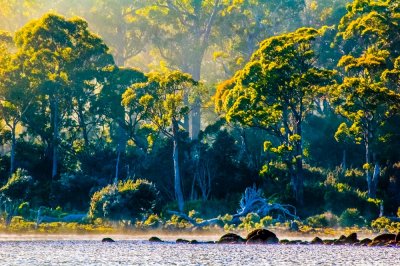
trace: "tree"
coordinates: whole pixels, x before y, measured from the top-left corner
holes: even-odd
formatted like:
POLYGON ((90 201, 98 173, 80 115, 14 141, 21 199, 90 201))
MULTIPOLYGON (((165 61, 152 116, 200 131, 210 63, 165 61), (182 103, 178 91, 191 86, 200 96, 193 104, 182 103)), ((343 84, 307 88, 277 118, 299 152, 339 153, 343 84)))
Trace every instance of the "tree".
POLYGON ((217 22, 217 29, 219 37, 216 41, 218 51, 214 53, 214 58, 221 62, 225 73, 229 76, 244 65, 249 59, 260 43, 266 38, 294 30, 301 24, 301 13, 305 6, 305 0, 284 0, 270 1, 266 0, 258 1, 246 0, 244 1, 231 1, 225 5, 221 15, 217 22))
POLYGON ((77 94, 82 87, 98 78, 103 69, 113 65, 112 57, 108 53, 108 48, 99 37, 91 33, 86 22, 78 18, 73 18, 68 20, 61 16, 49 13, 37 20, 33 20, 16 33, 16 41, 18 57, 22 61, 30 79, 36 89, 36 96, 38 97, 27 121, 33 130, 32 123, 40 126, 35 128, 52 149, 52 179, 58 174, 58 148, 60 144, 60 130, 64 117, 71 113, 71 102, 80 98, 77 94), (46 114, 50 108, 50 124, 46 114), (51 132, 46 131, 51 128, 51 132))
POLYGON ((396 91, 395 86, 392 82, 392 88, 386 86, 392 81, 396 70, 391 70, 396 64, 395 60, 400 53, 399 44, 400 35, 398 30, 399 12, 396 6, 397 1, 383 1, 357 0, 347 7, 349 11, 342 19, 338 27, 337 42, 346 53, 340 60, 338 66, 344 69, 343 82, 331 92, 331 101, 336 107, 336 111, 343 116, 351 123, 350 128, 343 124, 339 128, 340 132, 348 131, 356 143, 363 143, 365 148, 365 168, 368 187, 368 196, 375 199, 380 169, 376 146, 383 136, 380 130, 388 119, 397 114, 400 107, 400 96, 396 91), (374 169, 372 175, 371 170, 374 169))
POLYGON ((238 71, 232 79, 221 84, 215 97, 217 110, 226 112, 226 119, 230 122, 238 122, 245 126, 260 128, 275 137, 278 145, 274 147, 273 143, 269 141, 264 143, 264 149, 278 155, 287 166, 291 179, 291 183, 295 198, 299 204, 302 204, 303 196, 303 147, 302 143, 303 135, 302 125, 305 117, 315 109, 317 99, 323 87, 331 83, 332 72, 314 66, 315 58, 312 43, 323 32, 310 28, 302 28, 294 32, 270 38, 262 42, 259 49, 253 54, 250 61, 243 70, 238 71))
POLYGON ((182 189, 179 161, 179 129, 183 119, 189 111, 189 107, 185 102, 185 95, 188 95, 193 87, 197 82, 193 80, 191 76, 178 71, 167 71, 163 73, 151 72, 148 76, 148 81, 144 83, 138 84, 133 86, 126 91, 123 96, 123 104, 128 107, 133 105, 139 103, 146 113, 145 117, 151 127, 155 130, 172 139, 173 143, 174 180, 175 196, 178 203, 179 210, 183 212, 184 200, 182 189), (143 89, 145 93, 140 92, 143 89))
MULTIPOLYGON (((177 68, 184 72, 190 73, 195 81, 199 81, 201 77, 201 70, 202 64, 206 51, 214 41, 214 37, 216 33, 214 29, 218 16, 221 16, 221 11, 224 6, 224 1, 219 0, 205 1, 158 0, 153 4, 149 4, 137 11, 142 17, 148 21, 148 27, 152 30, 153 34, 151 40, 162 58, 173 68, 177 68)), ((191 139, 197 139, 200 130, 201 112, 201 101, 198 96, 191 107, 189 119, 185 119, 185 128, 188 129, 191 139)))
POLYGON ((123 93, 130 87, 137 83, 146 82, 146 76, 141 72, 132 68, 115 68, 113 72, 108 76, 108 80, 104 84, 95 107, 96 113, 99 113, 103 116, 102 123, 109 123, 115 130, 113 139, 115 140, 117 148, 117 158, 115 172, 115 180, 121 177, 119 173, 121 156, 125 154, 127 141, 132 140, 136 146, 145 151, 147 147, 146 139, 144 141, 141 133, 142 130, 141 125, 144 119, 145 111, 141 105, 137 102, 131 102, 129 106, 122 106, 121 101, 123 93))

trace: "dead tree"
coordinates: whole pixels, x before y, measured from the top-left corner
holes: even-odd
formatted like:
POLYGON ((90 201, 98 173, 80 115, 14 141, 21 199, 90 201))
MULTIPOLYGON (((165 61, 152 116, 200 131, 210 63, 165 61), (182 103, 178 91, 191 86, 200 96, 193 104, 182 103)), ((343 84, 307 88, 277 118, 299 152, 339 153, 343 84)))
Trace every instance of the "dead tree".
MULTIPOLYGON (((240 201, 240 208, 236 214, 232 215, 231 224, 237 224, 241 222, 240 218, 244 217, 250 213, 254 213, 262 217, 271 214, 271 212, 278 213, 278 217, 282 218, 286 220, 297 220, 300 218, 296 214, 296 210, 294 206, 286 204, 273 203, 269 203, 267 199, 263 195, 262 191, 255 186, 251 187, 247 187, 240 201)), ((190 223, 196 227, 202 227, 217 224, 221 221, 218 217, 198 222, 194 219, 183 213, 179 212, 170 211, 167 213, 173 214, 188 221, 190 223)))

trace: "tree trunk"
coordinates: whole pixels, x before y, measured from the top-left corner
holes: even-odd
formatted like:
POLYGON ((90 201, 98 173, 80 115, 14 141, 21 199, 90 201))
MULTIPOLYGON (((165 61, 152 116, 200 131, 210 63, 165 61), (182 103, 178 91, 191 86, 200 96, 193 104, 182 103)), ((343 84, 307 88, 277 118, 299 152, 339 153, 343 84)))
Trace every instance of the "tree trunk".
POLYGON ((380 168, 378 163, 375 163, 373 175, 372 180, 370 197, 372 198, 376 198, 376 194, 377 190, 378 181, 380 173, 380 168))
POLYGON ((12 139, 11 146, 10 163, 10 176, 14 173, 15 169, 15 157, 16 139, 16 124, 14 120, 13 125, 12 129, 11 127, 12 139))
POLYGON ((117 157, 115 171, 114 185, 115 184, 117 184, 119 177, 119 170, 120 158, 121 152, 118 146, 117 157))
POLYGON ((343 155, 341 169, 342 167, 342 169, 343 174, 346 170, 346 149, 343 149, 343 155))
POLYGON ((82 132, 83 137, 84 141, 85 148, 87 149, 89 146, 89 139, 88 135, 87 128, 84 115, 82 109, 82 105, 79 101, 78 105, 79 103, 78 109, 79 121, 82 132))
POLYGON ((55 99, 53 99, 52 109, 53 113, 53 141, 52 146, 53 144, 52 161, 52 179, 57 176, 58 168, 58 142, 59 138, 58 121, 58 101, 55 99))
MULTIPOLYGON (((303 170, 302 149, 302 140, 300 137, 300 140, 296 142, 296 188, 297 192, 296 199, 297 203, 301 206, 302 204, 303 206, 304 183, 303 178, 303 170)), ((301 122, 300 120, 297 124, 296 130, 296 134, 302 137, 302 127, 301 122)))
MULTIPOLYGON (((199 96, 197 96, 194 102, 190 112, 189 119, 189 135, 192 140, 197 139, 200 131, 201 125, 201 100, 199 96)), ((201 68, 201 64, 203 56, 200 57, 202 58, 195 59, 192 68, 192 73, 191 73, 194 80, 199 81, 200 79, 201 68)))
POLYGON ((373 185, 372 184, 372 177, 370 171, 370 160, 369 145, 368 140, 367 138, 365 145, 365 151, 366 149, 365 158, 366 164, 367 166, 365 170, 366 170, 366 176, 368 188, 368 196, 372 198, 373 191, 372 190, 373 185))
POLYGON ((173 121, 172 123, 173 137, 173 152, 174 172, 174 182, 175 196, 178 204, 179 212, 183 212, 184 205, 184 201, 182 189, 181 184, 180 170, 179 163, 179 156, 178 135, 178 125, 177 121, 173 121))

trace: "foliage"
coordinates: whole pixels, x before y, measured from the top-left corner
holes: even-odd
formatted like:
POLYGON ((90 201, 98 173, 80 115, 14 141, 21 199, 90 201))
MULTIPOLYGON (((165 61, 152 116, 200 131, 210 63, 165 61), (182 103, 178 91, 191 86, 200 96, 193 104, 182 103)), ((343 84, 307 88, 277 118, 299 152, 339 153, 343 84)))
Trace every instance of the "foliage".
POLYGON ((305 221, 306 224, 314 228, 332 227, 336 227, 338 224, 338 217, 332 213, 327 212, 325 213, 308 217, 305 221))
POLYGON ((365 223, 365 219, 361 216, 359 211, 355 208, 348 208, 340 215, 339 219, 339 223, 342 227, 359 226, 363 226, 365 223))
POLYGON ((384 231, 392 233, 396 233, 399 231, 400 227, 400 222, 395 222, 384 216, 383 216, 376 219, 371 222, 371 226, 375 231, 380 232, 384 231))
POLYGON ((32 178, 28 173, 26 170, 21 169, 17 169, 17 171, 12 175, 4 186, 0 188, 0 193, 7 199, 13 201, 18 201, 23 200, 27 195, 28 190, 29 192, 29 186, 32 182, 32 178))
POLYGON ((124 182, 120 181, 117 185, 109 185, 94 193, 91 200, 89 214, 92 219, 99 218, 105 218, 114 221, 120 221, 124 220, 128 221, 132 221, 143 218, 147 214, 151 213, 156 206, 158 192, 153 184, 145 180, 138 179, 137 181, 129 180, 124 182))

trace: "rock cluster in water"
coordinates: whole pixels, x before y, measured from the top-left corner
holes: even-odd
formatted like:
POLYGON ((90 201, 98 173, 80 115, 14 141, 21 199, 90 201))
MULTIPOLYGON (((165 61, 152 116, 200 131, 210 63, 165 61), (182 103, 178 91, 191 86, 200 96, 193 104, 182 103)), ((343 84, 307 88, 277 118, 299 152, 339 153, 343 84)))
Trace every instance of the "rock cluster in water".
MULTIPOLYGON (((396 247, 400 247, 400 232, 397 234, 381 234, 372 239, 367 238, 359 240, 356 232, 346 236, 342 235, 337 239, 323 239, 316 237, 310 241, 294 240, 289 240, 285 239, 279 240, 273 232, 265 229, 257 229, 248 234, 246 238, 240 237, 242 236, 232 233, 223 234, 217 242, 210 241, 206 242, 200 242, 196 240, 177 239, 175 243, 182 244, 215 244, 213 243, 222 244, 276 244, 291 245, 295 244, 306 245, 342 245, 365 246, 375 246, 396 247)), ((163 242, 159 237, 152 237, 148 240, 151 242, 163 242)))

